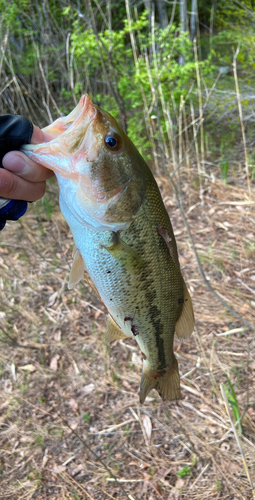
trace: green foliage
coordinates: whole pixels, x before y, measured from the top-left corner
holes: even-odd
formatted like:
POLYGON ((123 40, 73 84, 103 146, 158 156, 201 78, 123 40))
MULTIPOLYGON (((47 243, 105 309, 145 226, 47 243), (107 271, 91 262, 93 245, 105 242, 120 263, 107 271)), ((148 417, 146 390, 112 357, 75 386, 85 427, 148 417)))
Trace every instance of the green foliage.
POLYGON ((88 423, 89 423, 90 419, 91 418, 89 413, 87 412, 83 415, 83 419, 88 423))
POLYGON ((190 474, 191 467, 187 466, 184 466, 183 468, 178 471, 177 470, 177 475, 181 478, 190 474))
POLYGON ((242 433, 242 429, 240 421, 240 417, 239 406, 237 400, 235 391, 233 386, 228 376, 226 375, 228 386, 225 384, 223 384, 226 396, 227 396, 228 401, 231 406, 233 413, 235 421, 238 422, 238 428, 241 435, 242 433))
MULTIPOLYGON (((192 44, 187 33, 180 36, 176 26, 162 30, 157 25, 153 33, 149 28, 147 12, 145 11, 130 25, 125 18, 121 29, 113 31, 106 29, 97 34, 92 28, 84 30, 84 26, 76 12, 71 39, 73 51, 81 78, 84 82, 89 78, 91 82, 97 79, 99 73, 103 72, 106 88, 97 93, 97 100, 102 107, 121 120, 124 112, 128 134, 140 151, 149 156, 150 143, 147 130, 148 126, 147 119, 144 114, 144 105, 146 101, 151 117, 156 113, 161 127, 154 128, 154 141, 160 140, 159 128, 163 131, 166 141, 167 139, 166 128, 162 106, 162 98, 165 103, 171 103, 173 98, 178 106, 181 96, 187 96, 191 85, 196 79, 196 70, 192 44), (134 55, 130 40, 131 32, 135 38, 136 50, 134 55), (179 60, 180 53, 184 56, 185 64, 180 67, 179 60)), ((201 70, 206 74, 214 70, 209 57, 206 61, 199 63, 201 70)), ((80 87, 74 90, 78 97, 84 89, 80 87)), ((64 14, 71 11, 65 9, 64 14)))
MULTIPOLYGON (((139 150, 148 159, 152 158, 152 142, 156 143, 154 151, 162 150, 162 141, 169 145, 167 129, 166 110, 171 114, 173 135, 178 135, 178 111, 181 95, 185 102, 189 114, 189 98, 194 104, 196 114, 198 100, 196 66, 193 47, 189 33, 181 34, 179 28, 179 7, 177 3, 172 25, 162 30, 159 26, 159 12, 155 3, 155 22, 152 27, 152 14, 144 9, 143 2, 131 10, 131 20, 127 19, 125 2, 112 2, 110 23, 106 3, 86 2, 73 1, 67 4, 56 0, 46 0, 41 4, 28 0, 0 0, 2 40, 9 29, 8 50, 4 55, 3 81, 7 82, 16 74, 18 83, 14 89, 16 93, 15 112, 26 115, 41 127, 58 116, 54 100, 62 114, 68 114, 83 93, 88 92, 94 101, 120 121, 139 150), (185 64, 179 65, 179 59, 182 54, 185 64), (132 47, 131 36, 135 42, 132 47)), ((255 50, 255 38, 253 26, 255 15, 254 5, 247 0, 240 3, 217 0, 212 13, 212 3, 199 2, 198 7, 200 21, 209 29, 202 29, 198 46, 199 60, 198 64, 202 82, 210 88, 219 67, 225 66, 227 73, 222 74, 219 84, 220 92, 226 92, 227 104, 221 93, 215 98, 214 120, 225 112, 224 105, 236 110, 236 104, 229 96, 229 88, 235 92, 232 75, 232 64, 233 54, 239 45, 238 68, 247 71, 254 68, 255 50), (213 20, 213 33, 209 28, 213 20)), ((237 122, 227 118, 223 123, 228 147, 231 133, 236 142, 237 122)), ((223 177, 227 182, 228 166, 224 156, 221 167, 223 177)), ((4 99, 4 103, 9 103, 14 94, 12 89, 4 99)), ((167 9, 169 20, 172 13, 172 5, 168 3, 167 9)), ((251 72, 248 84, 253 85, 253 73, 251 72)), ((249 104, 244 100, 241 105, 246 109, 249 104)), ((46 206, 49 217, 51 213, 51 206, 46 206)), ((191 11, 191 0, 186 4, 191 11)), ((254 135, 253 130, 249 127, 249 134, 254 135)), ((2 112, 10 112, 9 108, 2 112)))

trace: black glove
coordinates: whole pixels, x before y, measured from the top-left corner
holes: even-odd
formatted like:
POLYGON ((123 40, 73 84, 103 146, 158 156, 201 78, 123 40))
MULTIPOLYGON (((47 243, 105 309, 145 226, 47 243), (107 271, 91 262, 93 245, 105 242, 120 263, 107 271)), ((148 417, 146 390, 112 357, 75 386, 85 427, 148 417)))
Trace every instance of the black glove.
MULTIPOLYGON (((0 116, 0 168, 3 168, 2 163, 2 158, 7 152, 20 149, 22 145, 30 143, 33 130, 33 123, 24 116, 16 115, 9 115, 8 114, 0 116)), ((4 200, 0 198, 0 231, 4 227, 7 220, 16 220, 26 212, 28 202, 20 200, 4 200)))

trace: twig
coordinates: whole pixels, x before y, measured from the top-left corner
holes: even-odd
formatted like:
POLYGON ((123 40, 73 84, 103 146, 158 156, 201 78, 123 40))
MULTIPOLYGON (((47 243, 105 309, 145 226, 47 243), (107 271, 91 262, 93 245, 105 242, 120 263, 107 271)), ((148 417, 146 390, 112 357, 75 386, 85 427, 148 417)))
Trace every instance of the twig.
POLYGON ((202 470, 199 475, 190 487, 191 492, 192 490, 195 485, 206 471, 208 468, 210 464, 211 463, 207 463, 205 467, 202 470))

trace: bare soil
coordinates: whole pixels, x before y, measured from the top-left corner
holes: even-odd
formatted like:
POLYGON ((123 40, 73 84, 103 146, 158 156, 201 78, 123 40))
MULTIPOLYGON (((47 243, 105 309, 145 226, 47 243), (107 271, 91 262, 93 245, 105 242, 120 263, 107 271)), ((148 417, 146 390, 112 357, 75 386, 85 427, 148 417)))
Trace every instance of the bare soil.
MULTIPOLYGON (((50 184, 45 200, 32 205, 20 222, 10 223, 0 234, 0 338, 1 342, 0 367, 0 499, 28 499, 47 500, 128 498, 132 500, 219 499, 231 500, 255 498, 252 488, 255 481, 255 355, 254 330, 245 328, 242 322, 230 314, 210 292, 200 276, 181 215, 167 178, 161 175, 158 180, 175 232, 182 270, 193 300, 196 322, 195 333, 183 343, 176 341, 175 348, 181 375, 182 400, 175 402, 162 401, 154 390, 143 406, 139 405, 138 398, 142 361, 138 346, 133 339, 114 343, 110 349, 104 342, 106 311, 85 281, 71 291, 66 288, 72 259, 73 237, 58 209, 56 184, 50 184), (221 390, 222 382, 230 389, 226 376, 231 380, 234 393, 226 405, 221 390), (238 413, 241 418, 241 429, 236 425, 237 436, 233 431, 238 413)), ((182 183, 182 194, 186 213, 201 261, 211 285, 243 318, 255 324, 255 185, 249 198, 243 169, 236 167, 235 177, 226 185, 210 167, 203 181, 203 205, 199 197, 196 181, 182 183)))

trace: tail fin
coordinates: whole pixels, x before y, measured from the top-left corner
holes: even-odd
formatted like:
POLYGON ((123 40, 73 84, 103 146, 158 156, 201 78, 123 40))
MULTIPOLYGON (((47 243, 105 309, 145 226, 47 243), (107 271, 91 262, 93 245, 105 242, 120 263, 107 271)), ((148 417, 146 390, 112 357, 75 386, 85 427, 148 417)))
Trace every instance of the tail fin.
POLYGON ((140 403, 143 404, 146 397, 153 388, 157 390, 162 399, 175 400, 180 398, 180 379, 177 360, 174 357, 174 362, 171 368, 163 374, 143 370, 140 388, 140 403))

